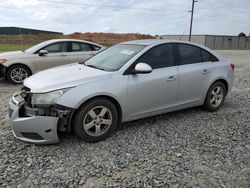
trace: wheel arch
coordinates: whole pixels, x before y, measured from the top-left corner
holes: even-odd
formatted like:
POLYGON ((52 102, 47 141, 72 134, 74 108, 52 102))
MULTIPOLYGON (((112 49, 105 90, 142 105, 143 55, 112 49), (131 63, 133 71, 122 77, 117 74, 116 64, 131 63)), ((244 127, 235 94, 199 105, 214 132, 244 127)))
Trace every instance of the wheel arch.
POLYGON ((226 89, 226 95, 228 91, 228 81, 227 83, 226 79, 222 78, 218 78, 220 79, 217 79, 213 82, 212 83, 209 88, 215 83, 217 82, 221 82, 225 85, 226 89))
POLYGON ((73 122, 73 118, 74 120, 75 115, 80 107, 81 107, 87 103, 93 100, 101 98, 104 99, 108 100, 114 104, 118 112, 118 123, 119 125, 122 121, 122 118, 123 114, 121 106, 119 102, 113 97, 106 95, 97 95, 99 96, 94 96, 90 98, 89 98, 80 104, 78 108, 75 110, 73 112, 71 116, 70 121, 68 128, 68 130, 72 131, 73 122))
POLYGON ((7 73, 10 68, 14 66, 19 65, 26 67, 32 76, 33 73, 30 67, 25 64, 21 63, 15 63, 13 64, 12 64, 9 66, 4 69, 6 69, 5 72, 5 80, 7 77, 7 73))
POLYGON ((217 82, 221 82, 225 85, 226 89, 226 96, 228 92, 229 87, 228 89, 229 86, 227 81, 225 80, 227 79, 222 78, 218 78, 214 80, 213 80, 207 89, 204 97, 203 98, 202 102, 203 101, 202 105, 203 104, 204 104, 206 98, 210 88, 213 84, 217 82))

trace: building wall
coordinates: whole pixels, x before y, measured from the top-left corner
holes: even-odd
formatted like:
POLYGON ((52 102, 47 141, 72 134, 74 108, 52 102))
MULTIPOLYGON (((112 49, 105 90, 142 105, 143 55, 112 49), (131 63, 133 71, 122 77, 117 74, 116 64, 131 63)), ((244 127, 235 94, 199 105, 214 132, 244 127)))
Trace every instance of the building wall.
POLYGON ((219 36, 207 35, 206 38, 205 42, 205 46, 206 46, 213 49, 233 49, 231 50, 239 49, 241 50, 250 49, 250 38, 246 37, 232 36, 219 36))
MULTIPOLYGON (((192 42, 194 42, 207 46, 208 48, 215 49, 233 49, 231 50, 239 49, 244 50, 246 49, 250 50, 250 38, 248 37, 231 36, 215 35, 193 35, 191 39, 192 39, 192 42)), ((173 40, 179 40, 188 41, 189 37, 188 35, 164 35, 157 38, 159 38, 173 40)))
POLYGON ((34 34, 62 34, 64 33, 49 31, 42 30, 30 29, 26 28, 14 27, 0 27, 0 35, 17 35, 34 34))
MULTIPOLYGON (((180 40, 187 41, 189 40, 189 36, 187 35, 164 35, 159 37, 163 39, 176 40, 180 40)), ((192 37, 192 42, 194 42, 204 45, 205 43, 205 35, 195 35, 193 36, 192 37)))

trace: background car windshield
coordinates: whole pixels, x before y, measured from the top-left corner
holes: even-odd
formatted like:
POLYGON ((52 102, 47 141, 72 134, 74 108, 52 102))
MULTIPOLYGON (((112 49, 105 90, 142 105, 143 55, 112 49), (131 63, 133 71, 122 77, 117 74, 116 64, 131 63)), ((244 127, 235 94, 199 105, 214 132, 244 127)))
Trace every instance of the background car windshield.
POLYGON ((146 46, 140 45, 135 45, 119 44, 121 45, 116 45, 98 54, 85 62, 85 65, 90 66, 96 67, 104 70, 111 71, 116 71, 118 70, 124 65, 133 57, 145 47, 146 46))

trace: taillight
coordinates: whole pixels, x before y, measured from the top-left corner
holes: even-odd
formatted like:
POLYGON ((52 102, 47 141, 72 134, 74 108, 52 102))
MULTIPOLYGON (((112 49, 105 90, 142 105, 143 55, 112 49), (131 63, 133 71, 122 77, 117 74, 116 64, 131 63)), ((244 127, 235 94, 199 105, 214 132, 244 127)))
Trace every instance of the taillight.
POLYGON ((235 67, 235 65, 231 63, 230 66, 233 71, 234 71, 235 67))

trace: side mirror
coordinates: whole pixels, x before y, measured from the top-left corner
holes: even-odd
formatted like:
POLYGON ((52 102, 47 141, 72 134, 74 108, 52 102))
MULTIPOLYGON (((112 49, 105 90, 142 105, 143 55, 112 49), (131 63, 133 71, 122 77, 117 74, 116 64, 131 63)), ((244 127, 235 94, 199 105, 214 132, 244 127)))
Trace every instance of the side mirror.
POLYGON ((135 73, 142 74, 151 73, 152 71, 152 67, 149 65, 145 63, 138 63, 135 67, 135 73))
POLYGON ((48 52, 47 50, 40 50, 39 52, 39 56, 43 56, 49 53, 48 52))

